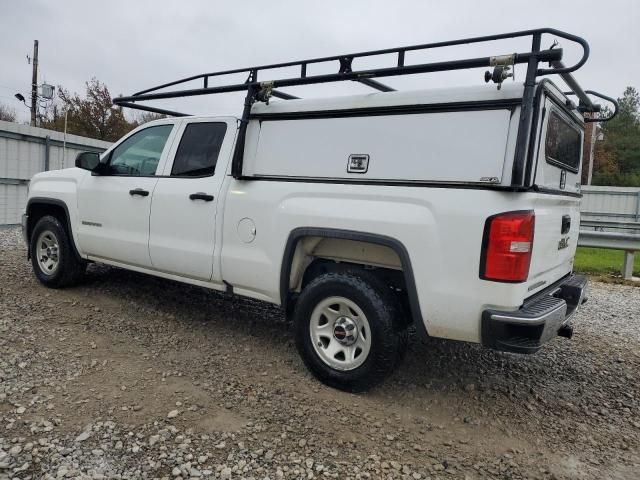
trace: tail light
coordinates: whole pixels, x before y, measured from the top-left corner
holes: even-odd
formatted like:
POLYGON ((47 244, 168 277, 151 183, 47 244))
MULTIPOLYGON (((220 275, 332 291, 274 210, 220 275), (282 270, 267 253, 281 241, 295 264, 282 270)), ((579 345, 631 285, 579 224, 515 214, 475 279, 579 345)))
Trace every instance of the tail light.
POLYGON ((498 214, 488 218, 485 225, 480 264, 480 278, 495 281, 516 283, 525 281, 528 276, 532 250, 535 219, 534 211, 516 211, 498 214))

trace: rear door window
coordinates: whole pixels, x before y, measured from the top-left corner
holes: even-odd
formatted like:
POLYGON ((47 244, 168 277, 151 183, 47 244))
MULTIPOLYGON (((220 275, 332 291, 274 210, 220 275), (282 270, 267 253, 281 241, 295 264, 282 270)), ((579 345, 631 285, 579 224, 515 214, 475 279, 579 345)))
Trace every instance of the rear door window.
POLYGON ((227 126, 226 123, 216 122, 199 122, 188 124, 186 127, 176 153, 172 167, 171 176, 190 177, 210 176, 214 174, 218 157, 225 135, 227 126))
POLYGON ((580 131, 561 116, 561 115, 552 109, 548 122, 545 145, 545 153, 547 162, 577 173, 580 165, 582 140, 580 131))

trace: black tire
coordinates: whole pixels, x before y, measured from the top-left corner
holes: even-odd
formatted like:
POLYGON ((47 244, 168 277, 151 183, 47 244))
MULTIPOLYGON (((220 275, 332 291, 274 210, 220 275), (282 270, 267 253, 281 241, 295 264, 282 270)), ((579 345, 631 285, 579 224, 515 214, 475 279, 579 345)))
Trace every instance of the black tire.
POLYGON ((394 293, 374 276, 365 271, 353 271, 325 273, 315 278, 304 288, 297 302, 293 316, 297 348, 304 362, 311 372, 322 382, 337 389, 353 392, 365 391, 380 383, 391 373, 398 363, 406 346, 406 329, 397 321, 398 305, 394 293), (353 302, 362 310, 370 327, 371 341, 369 353, 362 364, 351 370, 340 370, 327 364, 316 351, 310 332, 313 310, 324 300, 334 296, 345 298, 353 302))
POLYGON ((86 263, 77 258, 72 245, 72 241, 66 229, 59 219, 53 216, 47 215, 39 219, 32 231, 30 241, 30 246, 31 260, 34 273, 38 280, 44 285, 51 288, 59 288, 72 285, 78 282, 82 277, 86 268, 86 263), (42 234, 48 234, 58 244, 57 266, 49 272, 45 272, 45 268, 41 267, 38 242, 42 234))

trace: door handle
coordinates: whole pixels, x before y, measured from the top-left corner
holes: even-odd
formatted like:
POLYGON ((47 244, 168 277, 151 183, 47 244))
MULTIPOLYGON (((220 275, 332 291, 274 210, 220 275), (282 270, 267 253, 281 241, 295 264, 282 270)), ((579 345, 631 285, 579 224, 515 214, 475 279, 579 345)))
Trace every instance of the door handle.
POLYGON ((136 188, 129 191, 129 194, 132 196, 137 195, 145 197, 149 195, 149 192, 140 188, 136 188))
POLYGON ((207 202, 212 201, 214 200, 214 196, 212 195, 207 194, 203 192, 199 192, 191 194, 190 193, 189 198, 192 200, 203 200, 207 202))

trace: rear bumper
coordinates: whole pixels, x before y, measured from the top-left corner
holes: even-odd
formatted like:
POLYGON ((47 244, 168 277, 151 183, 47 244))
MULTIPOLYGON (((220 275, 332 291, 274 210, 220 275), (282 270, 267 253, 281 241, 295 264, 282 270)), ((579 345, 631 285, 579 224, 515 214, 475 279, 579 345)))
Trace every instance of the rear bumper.
POLYGON ((548 341, 558 335, 559 330, 565 329, 580 305, 586 301, 587 278, 583 276, 572 274, 525 302, 519 310, 514 311, 484 310, 482 317, 482 344, 496 350, 520 353, 535 353, 548 341))

